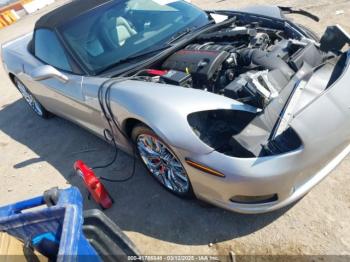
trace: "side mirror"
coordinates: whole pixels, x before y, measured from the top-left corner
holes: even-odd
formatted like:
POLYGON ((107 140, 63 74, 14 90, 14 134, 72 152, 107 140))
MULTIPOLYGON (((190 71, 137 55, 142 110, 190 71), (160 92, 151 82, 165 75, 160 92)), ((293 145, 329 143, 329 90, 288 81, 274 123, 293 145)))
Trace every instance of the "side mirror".
POLYGON ((33 70, 30 74, 31 78, 36 81, 47 80, 45 79, 55 78, 64 83, 68 82, 69 78, 65 75, 63 74, 55 68, 49 65, 43 65, 45 66, 41 66, 33 70))

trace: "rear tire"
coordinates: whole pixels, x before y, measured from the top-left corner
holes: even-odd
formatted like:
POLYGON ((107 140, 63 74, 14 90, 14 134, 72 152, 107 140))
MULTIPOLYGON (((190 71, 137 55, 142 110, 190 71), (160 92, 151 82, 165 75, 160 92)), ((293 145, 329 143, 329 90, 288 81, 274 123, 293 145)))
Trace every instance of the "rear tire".
POLYGON ((138 155, 145 166, 152 176, 166 189, 174 194, 183 198, 193 198, 193 190, 188 176, 180 160, 166 143, 159 138, 154 131, 144 125, 137 125, 132 132, 132 140, 134 141, 138 155))
POLYGON ((14 77, 14 81, 15 85, 23 97, 26 102, 34 112, 35 114, 44 119, 47 119, 51 117, 52 116, 41 104, 29 90, 17 77, 14 77))

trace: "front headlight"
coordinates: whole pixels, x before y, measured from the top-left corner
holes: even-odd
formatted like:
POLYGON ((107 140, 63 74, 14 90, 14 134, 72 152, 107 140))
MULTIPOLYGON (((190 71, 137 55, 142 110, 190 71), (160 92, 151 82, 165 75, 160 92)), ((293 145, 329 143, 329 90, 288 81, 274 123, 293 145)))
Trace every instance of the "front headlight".
POLYGON ((289 152, 297 149, 302 146, 302 141, 293 129, 290 127, 279 135, 271 139, 271 131, 265 125, 258 121, 252 121, 260 115, 251 112, 234 110, 212 110, 193 113, 188 116, 188 122, 194 132, 200 140, 215 150, 226 155, 239 158, 250 158, 277 155, 289 152))
POLYGON ((220 152, 228 155, 244 157, 252 157, 252 155, 247 152, 233 152, 231 144, 232 144, 232 137, 240 133, 254 118, 256 114, 250 112, 233 110, 211 110, 209 111, 205 111, 193 113, 188 116, 188 122, 195 134, 206 144, 216 150, 220 152))

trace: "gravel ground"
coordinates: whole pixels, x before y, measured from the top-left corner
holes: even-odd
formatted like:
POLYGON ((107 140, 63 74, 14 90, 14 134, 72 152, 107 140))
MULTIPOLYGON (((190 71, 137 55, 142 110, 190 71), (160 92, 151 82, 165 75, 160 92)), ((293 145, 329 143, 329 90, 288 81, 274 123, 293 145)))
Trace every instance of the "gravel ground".
MULTIPOLYGON (((350 160, 348 157, 331 175, 294 206, 270 214, 258 215, 242 215, 229 212, 216 208, 208 208, 195 201, 185 201, 171 195, 160 188, 141 165, 137 163, 135 177, 129 182, 122 184, 106 184, 115 200, 115 206, 106 212, 126 233, 135 243, 142 254, 153 255, 204 255, 228 255, 232 250, 235 254, 322 255, 350 255, 350 192, 348 188, 350 181, 349 171, 350 160)), ((113 149, 104 142, 82 129, 60 118, 54 118, 47 121, 39 119, 28 108, 3 71, 0 67, 1 90, 0 103, 0 166, 1 186, 0 205, 17 201, 40 194, 45 190, 55 186, 66 187, 70 184, 82 188, 79 180, 72 175, 72 164, 77 159, 82 159, 91 164, 102 163, 112 156, 113 149)), ((270 0, 244 1, 223 1, 195 0, 194 3, 204 8, 225 8, 246 6, 252 3, 290 5, 304 8, 320 16, 322 20, 319 24, 299 16, 292 17, 299 22, 309 26, 319 33, 323 32, 327 24, 342 24, 350 33, 350 2, 338 0, 331 1, 319 0, 274 1, 270 0)), ((0 32, 0 42, 2 43, 30 31, 35 21, 45 12, 65 2, 61 0, 48 8, 27 17, 0 32)), ((99 175, 118 177, 127 176, 132 170, 132 159, 121 152, 117 164, 106 170, 100 171, 99 175)), ((86 208, 96 208, 94 204, 86 199, 86 195, 83 190, 86 208)), ((326 260, 336 258, 329 256, 326 260)))

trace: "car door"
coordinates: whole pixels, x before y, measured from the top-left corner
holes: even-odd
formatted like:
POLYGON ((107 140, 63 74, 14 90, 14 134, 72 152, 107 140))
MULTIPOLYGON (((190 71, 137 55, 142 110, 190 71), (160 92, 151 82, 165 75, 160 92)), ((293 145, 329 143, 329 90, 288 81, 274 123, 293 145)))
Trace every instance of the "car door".
POLYGON ((28 78, 30 82, 29 86, 31 91, 43 106, 49 111, 56 115, 63 117, 89 129, 94 132, 99 134, 101 133, 102 123, 100 112, 95 108, 88 105, 85 100, 83 81, 84 76, 73 73, 73 66, 64 48, 55 32, 48 29, 39 29, 35 31, 34 40, 33 54, 38 61, 38 65, 28 65, 25 69, 28 73, 28 78), (41 77, 33 77, 34 72, 40 72, 41 68, 48 65, 53 68, 50 70, 56 70, 62 77, 53 76, 55 77, 41 77))

